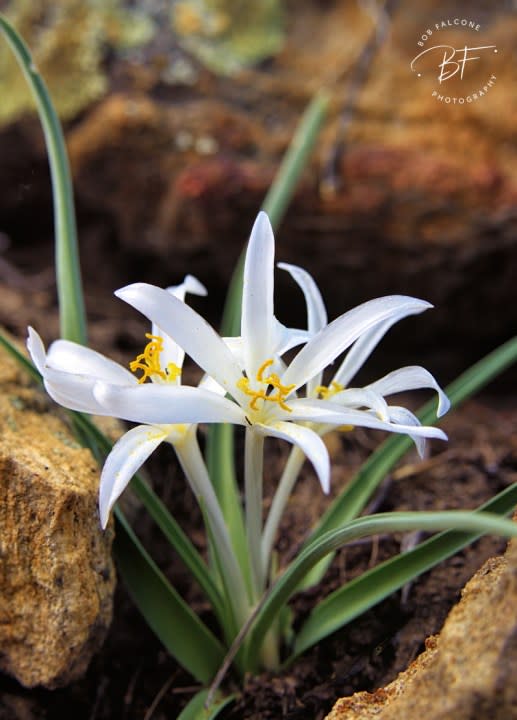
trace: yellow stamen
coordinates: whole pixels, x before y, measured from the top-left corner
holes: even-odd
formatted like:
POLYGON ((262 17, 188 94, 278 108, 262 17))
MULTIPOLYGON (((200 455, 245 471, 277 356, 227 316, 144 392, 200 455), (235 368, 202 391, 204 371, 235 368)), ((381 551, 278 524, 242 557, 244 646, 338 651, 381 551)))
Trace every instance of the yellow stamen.
POLYGON ((150 340, 145 347, 143 352, 136 357, 129 365, 131 371, 136 372, 142 369, 143 375, 137 380, 140 384, 144 383, 147 379, 156 376, 166 381, 173 382, 181 375, 181 369, 174 363, 168 363, 167 368, 163 370, 160 364, 160 355, 163 350, 163 337, 146 333, 145 337, 150 340))
POLYGON ((272 373, 266 377, 264 377, 265 370, 274 363, 274 359, 267 359, 259 368, 256 375, 257 381, 266 385, 266 389, 256 390, 251 390, 249 378, 242 377, 237 383, 237 387, 252 398, 249 404, 251 409, 255 411, 258 410, 257 404, 258 400, 270 402, 275 402, 284 410, 291 412, 292 410, 285 402, 286 397, 295 387, 295 383, 287 386, 282 384, 279 377, 276 373, 272 373), (278 393, 268 395, 266 391, 268 386, 272 386, 278 393))
POLYGON ((325 386, 321 385, 316 387, 315 391, 317 395, 321 396, 323 399, 327 400, 338 393, 344 390, 344 386, 339 383, 333 380, 329 386, 325 386))

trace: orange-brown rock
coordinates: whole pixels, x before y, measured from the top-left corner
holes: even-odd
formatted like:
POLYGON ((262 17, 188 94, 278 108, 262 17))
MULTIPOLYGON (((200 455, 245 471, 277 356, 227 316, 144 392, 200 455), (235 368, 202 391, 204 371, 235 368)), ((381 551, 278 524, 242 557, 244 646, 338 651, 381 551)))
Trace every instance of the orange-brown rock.
POLYGON ((84 673, 93 654, 101 645, 111 620, 115 574, 110 554, 112 531, 100 531, 97 508, 98 468, 90 453, 77 444, 68 426, 59 418, 42 392, 31 386, 24 374, 5 352, 1 349, 0 437, 0 668, 28 687, 40 685, 51 688, 67 684, 84 673))
POLYGON ((429 720, 510 720, 517 717, 517 685, 515 681, 517 670, 517 542, 511 541, 505 556, 489 559, 464 588, 461 600, 450 613, 440 634, 427 639, 425 652, 421 655, 389 685, 372 693, 360 692, 337 701, 327 720, 394 720, 423 718, 429 720))

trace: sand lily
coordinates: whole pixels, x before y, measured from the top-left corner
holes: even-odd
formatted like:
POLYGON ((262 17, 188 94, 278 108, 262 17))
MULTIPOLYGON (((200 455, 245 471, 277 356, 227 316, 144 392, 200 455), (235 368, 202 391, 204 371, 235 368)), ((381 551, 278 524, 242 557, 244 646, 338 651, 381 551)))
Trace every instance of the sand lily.
MULTIPOLYGON (((450 406, 449 400, 432 375, 424 367, 412 366, 400 368, 361 388, 350 387, 350 383, 374 349, 392 325, 404 317, 429 308, 430 304, 413 299, 414 304, 403 303, 384 319, 373 324, 354 340, 339 368, 327 385, 323 385, 322 366, 308 381, 305 387, 306 407, 314 411, 314 417, 308 425, 314 432, 321 436, 334 429, 337 423, 324 418, 324 407, 329 403, 343 411, 341 429, 351 429, 355 426, 363 426, 407 434, 412 438, 421 457, 425 450, 425 438, 430 437, 447 437, 435 428, 423 427, 414 414, 404 407, 386 403, 386 396, 410 390, 426 388, 435 390, 438 395, 438 418, 446 413, 450 406)), ((288 460, 271 506, 263 536, 263 563, 267 563, 282 514, 304 460, 304 455, 295 448, 288 460)), ((306 304, 308 333, 313 340, 305 349, 306 353, 326 329, 328 320, 325 305, 318 287, 311 275, 300 267, 285 263, 278 263, 280 268, 289 272, 304 294, 306 304)))
MULTIPOLYGON (((233 588, 237 615, 242 619, 247 612, 246 591, 233 553, 225 524, 197 442, 196 431, 198 422, 240 422, 241 417, 234 404, 217 393, 200 388, 184 386, 180 382, 185 352, 158 325, 153 324, 151 332, 146 335, 148 342, 143 351, 130 364, 130 371, 97 352, 81 345, 63 340, 54 341, 46 354, 41 338, 33 329, 29 328, 28 348, 34 363, 43 377, 46 390, 55 401, 72 410, 133 420, 141 423, 124 434, 114 446, 102 469, 99 494, 99 509, 102 528, 106 527, 111 509, 133 476, 157 447, 165 441, 173 446, 194 493, 204 506, 218 544, 227 580, 233 588), (108 399, 97 400, 96 393, 97 385, 119 389, 120 393, 132 389, 141 412, 124 413, 117 403, 111 404, 108 399), (168 404, 167 422, 148 421, 148 402, 168 404)), ((183 305, 187 293, 205 295, 205 287, 192 276, 186 276, 182 284, 162 291, 183 305)))
MULTIPOLYGON (((219 422, 232 422, 246 426, 245 463, 245 484, 248 539, 251 553, 258 553, 253 562, 257 589, 264 586, 264 568, 260 556, 263 439, 267 436, 281 438, 298 447, 311 460, 324 491, 328 491, 330 478, 329 457, 321 437, 308 423, 335 425, 354 424, 425 437, 446 438, 440 429, 392 422, 389 415, 356 409, 323 399, 298 397, 297 391, 309 383, 360 337, 382 325, 425 310, 430 307, 429 303, 407 296, 389 296, 369 301, 319 328, 286 368, 281 358, 282 352, 303 340, 302 334, 289 331, 276 320, 273 307, 274 237, 267 215, 260 213, 252 230, 245 261, 240 341, 234 342, 233 350, 196 312, 169 293, 150 284, 137 283, 118 290, 115 294, 144 314, 178 344, 233 401, 231 412, 221 406, 219 422)), ((96 384, 94 394, 97 401, 117 416, 130 420, 155 424, 168 424, 174 421, 183 399, 164 384, 129 386, 106 382, 96 384)), ((195 417, 195 408, 189 405, 189 422, 200 422, 208 418, 195 417)), ((357 399, 356 404, 363 405, 364 399, 357 399)), ((372 391, 368 397, 379 395, 372 391)))

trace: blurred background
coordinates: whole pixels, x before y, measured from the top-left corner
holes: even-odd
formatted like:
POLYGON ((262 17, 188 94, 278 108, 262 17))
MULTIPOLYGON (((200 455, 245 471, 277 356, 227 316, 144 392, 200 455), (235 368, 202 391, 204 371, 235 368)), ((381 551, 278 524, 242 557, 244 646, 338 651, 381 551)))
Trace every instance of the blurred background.
MULTIPOLYGON (((186 272, 194 273, 209 289, 209 298, 194 304, 217 326, 229 278, 262 201, 304 109, 317 91, 326 86, 331 95, 330 110, 315 150, 277 236, 277 258, 309 269, 321 287, 331 318, 364 300, 389 293, 406 293, 430 300, 437 309, 397 326, 373 358, 372 375, 404 363, 423 363, 444 382, 516 332, 517 206, 516 88, 517 8, 514 2, 381 2, 350 0, 0 0, 0 8, 24 36, 47 83, 64 122, 74 178, 91 345, 120 359, 141 346, 145 323, 111 294, 116 288, 138 279, 163 286, 179 282, 186 272), (451 64, 461 59, 459 48, 478 48, 449 80, 439 81, 441 53, 436 44, 458 50, 451 64)), ((0 323, 22 339, 27 324, 34 324, 49 341, 58 334, 53 262, 53 226, 50 182, 42 133, 21 73, 5 43, 0 46, 0 323)), ((304 301, 285 273, 277 272, 277 314, 283 322, 304 323, 304 301)))

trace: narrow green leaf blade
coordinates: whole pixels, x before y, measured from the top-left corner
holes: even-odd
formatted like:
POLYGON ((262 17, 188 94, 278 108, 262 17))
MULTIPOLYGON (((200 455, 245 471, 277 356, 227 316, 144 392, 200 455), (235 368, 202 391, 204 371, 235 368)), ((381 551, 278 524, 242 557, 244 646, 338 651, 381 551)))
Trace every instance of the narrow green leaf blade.
POLYGON ((348 542, 369 535, 416 530, 432 531, 450 529, 471 532, 478 534, 491 533, 509 537, 517 536, 517 524, 493 514, 461 511, 446 511, 442 512, 428 512, 386 513, 359 518, 348 523, 345 527, 325 533, 299 554, 270 590, 256 617, 248 646, 249 658, 257 655, 267 631, 275 620, 282 607, 297 590, 301 581, 310 569, 328 554, 334 552, 348 542))
MULTIPOLYGON (((417 577, 478 539, 480 533, 472 532, 459 532, 449 530, 427 540, 411 550, 384 562, 343 586, 325 598, 311 613, 297 636, 291 660, 322 639, 351 621, 417 577)), ((480 510, 498 514, 507 514, 517 504, 517 483, 506 489, 481 507, 480 510)))
MULTIPOLYGON (((315 539, 330 530, 339 527, 360 514, 379 485, 412 444, 411 438, 403 435, 392 435, 366 461, 352 480, 324 514, 306 542, 305 547, 315 539)), ((514 337, 478 362, 462 374, 445 389, 451 403, 451 408, 455 408, 481 389, 510 366, 517 361, 517 337, 514 337)), ((333 558, 329 557, 310 573, 303 583, 303 587, 308 587, 320 581, 333 558)), ((423 424, 432 424, 435 420, 435 410, 436 402, 432 400, 424 405, 418 415, 423 424)))
POLYGON ((134 601, 150 627, 173 657, 199 681, 205 684, 210 682, 224 658, 224 650, 222 645, 194 613, 174 589, 145 550, 125 519, 120 509, 116 508, 117 527, 114 545, 118 568, 134 601))
POLYGON ((232 702, 236 699, 235 695, 223 697, 218 695, 207 709, 205 706, 209 693, 208 689, 203 689, 197 693, 179 715, 177 720, 213 720, 232 702))
POLYGON ((30 51, 20 36, 4 16, 0 13, 0 28, 17 59, 35 99, 46 142, 52 181, 56 246, 56 272, 62 337, 85 345, 87 328, 81 279, 74 204, 71 176, 65 142, 62 128, 45 83, 34 64, 30 51))

